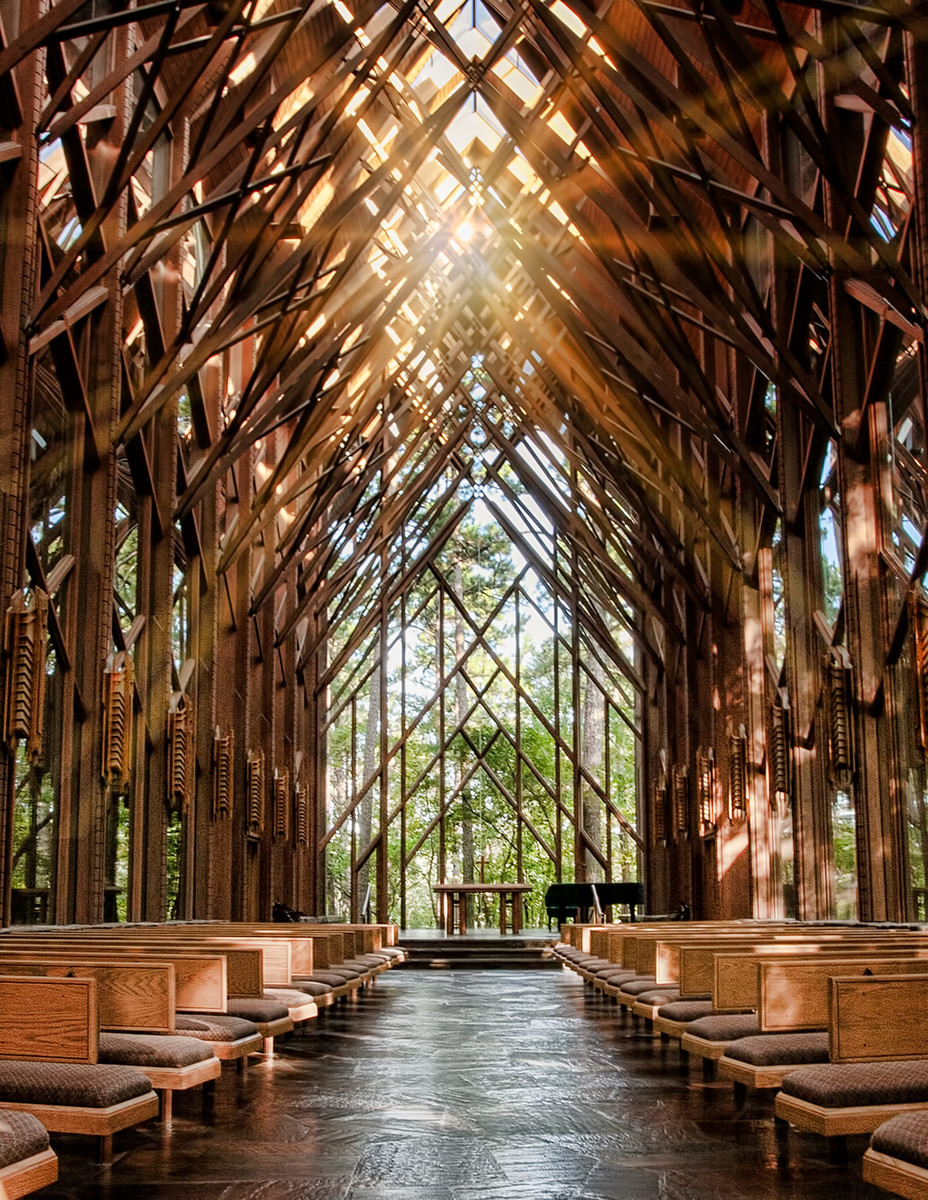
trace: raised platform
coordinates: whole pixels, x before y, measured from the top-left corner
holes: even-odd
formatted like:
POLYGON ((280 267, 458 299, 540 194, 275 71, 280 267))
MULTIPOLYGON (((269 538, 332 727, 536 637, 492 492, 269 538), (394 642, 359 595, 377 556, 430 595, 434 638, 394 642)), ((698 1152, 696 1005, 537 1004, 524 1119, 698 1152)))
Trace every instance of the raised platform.
POLYGON ((471 929, 464 935, 450 935, 435 929, 400 930, 399 943, 410 953, 405 968, 466 970, 473 969, 518 969, 557 968, 559 962, 553 957, 552 948, 558 939, 558 934, 542 930, 524 930, 519 935, 509 934, 503 935, 493 929, 471 929))

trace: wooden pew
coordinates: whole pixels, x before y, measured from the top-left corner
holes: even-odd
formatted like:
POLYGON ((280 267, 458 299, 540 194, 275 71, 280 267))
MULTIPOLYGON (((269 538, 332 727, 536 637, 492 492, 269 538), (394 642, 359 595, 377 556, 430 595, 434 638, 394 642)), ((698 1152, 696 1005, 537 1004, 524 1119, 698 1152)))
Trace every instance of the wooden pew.
MULTIPOLYGON (((192 935, 180 937, 175 926, 164 927, 148 926, 113 930, 108 927, 90 927, 85 931, 69 928, 62 932, 50 929, 38 934, 15 932, 6 936, 15 944, 39 948, 52 944, 82 948, 90 946, 105 951, 108 946, 129 947, 136 951, 164 956, 181 954, 194 963, 199 958, 223 957, 226 963, 228 1001, 234 1001, 233 1009, 243 1008, 242 1002, 257 998, 263 1004, 265 985, 265 961, 270 959, 272 972, 268 985, 289 989, 292 942, 282 939, 192 935)), ((215 995, 205 998, 182 993, 178 997, 178 1011, 188 1013, 225 1013, 229 1007, 226 998, 218 1002, 215 995)), ((317 1008, 314 998, 303 994, 298 1001, 292 995, 276 1001, 287 1006, 291 1023, 316 1018, 317 1008)), ((293 1027, 280 1022, 270 1025, 257 1016, 265 1042, 265 1053, 273 1053, 273 1036, 293 1027)), ((295 949, 306 957, 312 953, 312 946, 300 941, 295 949)), ((7 942, 0 938, 0 954, 7 942)))
MULTIPOLYGON (((587 982, 599 987, 597 971, 601 964, 613 963, 618 967, 637 970, 637 946, 639 941, 660 934, 667 936, 673 931, 682 928, 665 922, 608 926, 589 926, 581 927, 586 933, 583 944, 589 946, 590 953, 565 945, 556 946, 554 952, 564 966, 579 973, 587 982)), ((693 935, 700 931, 703 937, 716 936, 720 922, 686 924, 686 935, 693 935)))
POLYGON ((875 975, 928 975, 928 958, 893 958, 870 955, 855 957, 834 957, 830 951, 821 958, 808 956, 798 959, 762 960, 756 964, 759 977, 759 1035, 746 1044, 740 1055, 738 1044, 728 1045, 718 1064, 719 1076, 730 1080, 739 1088, 779 1088, 784 1077, 799 1066, 816 1058, 825 1062, 830 1053, 830 1045, 824 1045, 824 1037, 811 1034, 828 1029, 831 1012, 830 985, 836 975, 863 979, 875 975))
MULTIPOLYGON (((90 926, 76 933, 70 933, 64 936, 79 937, 86 945, 93 941, 108 944, 119 944, 137 948, 171 946, 181 952, 186 948, 190 950, 211 949, 226 956, 238 949, 262 951, 261 958, 248 960, 252 966, 260 960, 261 966, 260 974, 256 971, 249 977, 229 979, 230 986, 236 983, 236 994, 261 995, 265 985, 284 986, 290 982, 292 975, 292 946, 290 942, 269 938, 241 937, 201 932, 207 926, 189 926, 182 931, 173 926, 128 927, 123 928, 90 926)), ((55 932, 36 935, 43 938, 63 936, 55 932)), ((22 936, 14 933, 2 936, 22 936)))
MULTIPOLYGON (((87 958, 95 954, 104 959, 112 958, 115 953, 130 953, 133 958, 143 957, 169 961, 177 965, 191 961, 199 967, 201 957, 213 968, 215 981, 215 966, 220 963, 226 979, 229 973, 229 960, 234 957, 243 973, 256 976, 261 987, 261 950, 250 950, 248 959, 243 959, 241 946, 223 950, 218 946, 203 947, 206 952, 201 955, 192 953, 190 944, 185 943, 179 947, 167 941, 141 944, 117 939, 86 938, 72 934, 63 938, 47 933, 36 939, 13 937, 9 939, 9 945, 34 957, 56 953, 87 958)), ((183 1018, 178 1034, 189 1036, 200 1036, 212 1046, 214 1055, 224 1061, 236 1061, 241 1069, 248 1055, 260 1049, 265 1035, 253 1030, 230 1036, 226 1029, 215 1029, 211 1036, 203 1037, 201 1032, 194 1031, 191 1022, 197 1020, 210 1026, 218 1025, 217 1017, 227 1011, 228 1003, 220 993, 204 991, 203 971, 195 972, 198 976, 198 1007, 194 1010, 182 1009, 180 1005, 181 990, 178 986, 177 1014, 183 1018)), ((0 938, 0 957, 11 954, 6 941, 0 938)), ((223 1016, 226 1026, 231 1019, 223 1016)), ((292 1028, 292 1024, 288 1021, 285 1028, 292 1028)))
POLYGON ((928 1200, 928 1170, 919 1160, 924 1160, 924 1149, 928 1142, 928 1112, 917 1112, 898 1115, 880 1124, 874 1132, 870 1146, 863 1157, 862 1176, 865 1181, 908 1200, 928 1200))
POLYGON ((216 927, 211 923, 185 927, 179 932, 176 926, 147 927, 144 933, 151 936, 154 945, 179 938, 190 945, 252 945, 265 947, 265 965, 270 960, 278 964, 278 969, 266 975, 265 986, 271 988, 286 988, 294 984, 298 987, 302 979, 321 979, 329 985, 335 998, 348 997, 372 978, 371 971, 343 971, 338 979, 327 979, 338 967, 343 958, 347 934, 327 928, 325 933, 307 932, 299 935, 288 932, 296 926, 281 925, 281 933, 274 932, 264 936, 231 932, 231 927, 216 927))
MULTIPOLYGON (((96 982, 97 1025, 99 1032, 142 1035, 141 1046, 152 1045, 144 1035, 178 1036, 175 1017, 175 968, 173 963, 124 959, 118 962, 99 961, 77 954, 70 957, 45 956, 28 959, 0 957, 0 975, 92 979, 96 982)), ((137 1066, 149 1079, 154 1089, 161 1093, 161 1115, 165 1124, 171 1121, 173 1092, 201 1086, 216 1079, 221 1071, 221 1060, 214 1053, 194 1063, 165 1061, 161 1066, 147 1062, 137 1066)), ((141 1042, 137 1039, 128 1047, 136 1051, 141 1042)))
MULTIPOLYGON (((211 946, 217 948, 251 947, 264 950, 264 977, 262 987, 286 988, 303 977, 310 977, 343 960, 347 934, 326 926, 326 932, 298 935, 290 933, 291 926, 280 925, 281 931, 259 936, 249 933, 234 932, 234 927, 205 923, 186 925, 156 925, 90 930, 91 936, 124 938, 133 942, 142 939, 154 945, 169 943, 192 946, 211 946)), ((372 977, 370 971, 344 980, 344 986, 336 987, 336 995, 348 995, 372 977)))
POLYGON ((928 977, 897 976, 834 976, 830 982, 829 1063, 815 1068, 804 1068, 787 1076, 775 1100, 777 1120, 834 1139, 870 1132, 887 1119, 898 1114, 928 1110, 928 1024, 923 1017, 928 1007, 928 977), (827 1095, 834 1085, 833 1099, 827 1095))
POLYGON ((14 1115, 9 1113, 4 1123, 7 1127, 0 1135, 0 1150, 7 1165, 0 1167, 0 1200, 15 1200, 54 1183, 58 1177, 58 1159, 48 1143, 48 1132, 38 1119, 24 1112, 14 1115))
POLYGON ((699 990, 709 990, 720 1011, 734 1011, 756 1007, 759 1001, 757 963, 783 958, 884 954, 919 957, 928 953, 928 937, 912 935, 906 938, 889 937, 872 939, 852 938, 822 942, 815 940, 798 940, 771 944, 765 943, 754 946, 690 947, 682 948, 680 956, 680 994, 691 994, 699 990))
MULTIPOLYGON (((788 932, 766 933, 760 938, 723 934, 707 941, 703 935, 692 939, 647 939, 625 955, 626 961, 635 961, 640 974, 654 976, 657 987, 678 985, 681 998, 712 994, 717 1000, 720 989, 717 978, 720 957, 739 955, 748 956, 818 954, 830 951, 891 952, 928 947, 928 935, 921 933, 898 934, 894 930, 880 936, 873 930, 828 931, 824 937, 817 929, 806 930, 793 928, 788 932)), ((733 957, 727 985, 733 990, 723 992, 729 1001, 715 1005, 721 1011, 740 1011, 757 1005, 752 973, 745 970, 743 958, 735 964, 733 957)))
POLYGON ((144 1073, 97 1065, 99 1031, 97 1017, 96 983, 95 979, 12 977, 0 977, 0 1010, 5 1016, 0 1028, 0 1108, 30 1112, 51 1132, 79 1133, 99 1138, 101 1161, 110 1161, 114 1133, 158 1115, 159 1101, 144 1073), (64 1065, 69 1092, 87 1092, 87 1103, 54 1103, 42 1095, 61 1078, 64 1065), (28 1061, 31 1065, 28 1077, 15 1079, 10 1069, 14 1061, 28 1061), (112 1088, 117 1080, 116 1094, 134 1093, 109 1103, 92 1103, 93 1097, 107 1099, 104 1088, 112 1088))
MULTIPOLYGON (((134 961, 166 962, 173 965, 175 973, 175 1006, 177 1010, 200 1012, 224 1011, 230 991, 228 983, 228 957, 217 951, 178 951, 169 945, 159 948, 144 946, 116 947, 121 952, 130 950, 134 961)), ((72 958, 78 954, 84 962, 94 958, 105 961, 112 960, 113 950, 105 944, 88 943, 79 937, 33 939, 28 938, 0 940, 0 956, 5 960, 47 958, 72 958)), ((241 973, 251 978, 260 972, 260 958, 252 952, 250 960, 241 973)))
MULTIPOLYGON (((777 947, 795 947, 798 954, 807 946, 813 950, 855 945, 878 948, 885 945, 928 945, 928 934, 855 928, 839 931, 795 926, 788 929, 765 932, 757 936, 726 932, 709 939, 702 937, 690 939, 659 939, 643 948, 646 958, 641 965, 654 975, 660 984, 679 983, 682 994, 702 993, 713 989, 713 965, 716 954, 727 952, 779 953, 777 947)), ((639 948, 639 960, 643 952, 639 948)))
POLYGON ((853 953, 830 950, 819 955, 779 959, 761 959, 756 962, 757 1007, 760 1017, 761 1032, 780 1032, 789 1030, 820 1029, 827 1027, 829 1012, 829 980, 836 975, 857 976, 892 974, 928 974, 928 949, 907 952, 903 954, 893 949, 869 950, 853 953))
POLYGON ((24 976, 56 978, 90 978, 96 981, 98 1028, 116 1032, 125 1031, 169 1036, 175 1033, 175 967, 169 962, 103 961, 85 960, 81 955, 67 956, 5 956, 0 953, 0 974, 7 976, 24 976))
MULTIPOLYGON (((681 1002, 688 996, 703 994, 707 984, 712 1006, 702 1014, 701 1026, 717 1026, 708 1037, 691 1029, 692 1019, 675 1021, 659 1013, 654 1019, 654 1030, 662 1036, 679 1038, 684 1052, 706 1060, 722 1059, 727 1042, 750 1034, 745 1020, 737 1015, 759 1009, 760 1001, 757 970, 759 962, 798 957, 811 959, 837 955, 853 958, 878 957, 882 955, 904 958, 924 956, 928 943, 923 935, 889 930, 882 934, 876 930, 852 930, 849 938, 835 938, 832 929, 827 929, 828 941, 820 941, 820 928, 812 927, 809 941, 769 942, 738 946, 735 953, 731 942, 707 944, 699 941, 679 946, 681 1002), (725 1021, 725 1014, 731 1014, 732 1020, 725 1021)), ((809 1028, 824 1028, 824 1017, 809 1028)), ((758 1021, 754 1034, 762 1032, 758 1021)))

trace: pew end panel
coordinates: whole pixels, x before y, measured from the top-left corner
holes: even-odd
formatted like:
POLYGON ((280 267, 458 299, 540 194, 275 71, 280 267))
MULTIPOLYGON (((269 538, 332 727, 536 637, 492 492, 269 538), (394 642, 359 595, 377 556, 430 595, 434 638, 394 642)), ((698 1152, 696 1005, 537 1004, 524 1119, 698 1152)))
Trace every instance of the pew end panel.
POLYGON ((928 976, 894 975, 854 977, 843 974, 829 979, 829 1052, 832 1063, 850 1063, 872 1061, 898 1061, 928 1058, 928 976))

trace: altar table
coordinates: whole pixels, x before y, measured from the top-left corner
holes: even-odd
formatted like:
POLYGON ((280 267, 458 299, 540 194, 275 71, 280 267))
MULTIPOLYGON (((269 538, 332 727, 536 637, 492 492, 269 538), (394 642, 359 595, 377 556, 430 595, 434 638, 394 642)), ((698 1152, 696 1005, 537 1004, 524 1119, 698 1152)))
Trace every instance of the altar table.
POLYGON ((501 935, 507 933, 507 904, 511 909, 511 932, 518 935, 522 927, 522 896, 533 890, 531 885, 523 883, 475 883, 449 883, 434 885, 432 890, 440 896, 442 920, 447 933, 452 936, 455 931, 454 909, 456 904, 458 911, 458 927, 461 934, 466 934, 466 895, 485 894, 499 894, 500 910, 499 926, 501 935))

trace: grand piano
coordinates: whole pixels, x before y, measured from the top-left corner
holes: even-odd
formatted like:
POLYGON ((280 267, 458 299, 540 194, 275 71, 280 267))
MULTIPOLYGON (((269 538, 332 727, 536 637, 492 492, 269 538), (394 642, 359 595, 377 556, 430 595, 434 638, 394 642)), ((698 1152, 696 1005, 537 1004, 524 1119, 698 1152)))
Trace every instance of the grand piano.
POLYGON ((591 920, 602 919, 602 913, 608 908, 614 906, 628 906, 631 922, 635 921, 635 907, 644 904, 644 888, 640 882, 607 883, 562 883, 550 885, 545 894, 545 902, 549 930, 554 919, 558 925, 571 921, 587 922, 591 920))

